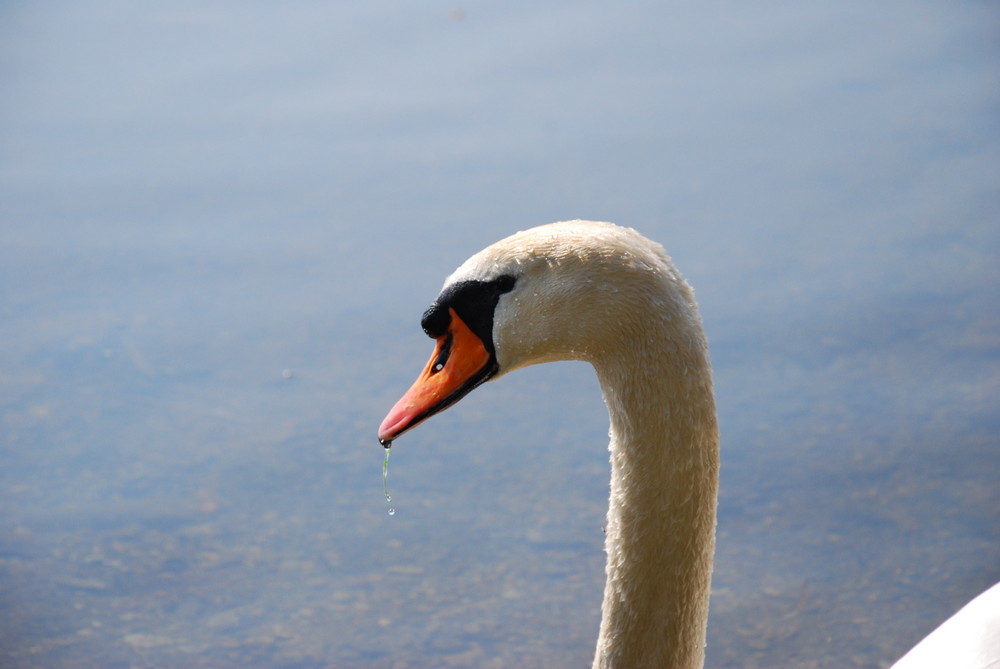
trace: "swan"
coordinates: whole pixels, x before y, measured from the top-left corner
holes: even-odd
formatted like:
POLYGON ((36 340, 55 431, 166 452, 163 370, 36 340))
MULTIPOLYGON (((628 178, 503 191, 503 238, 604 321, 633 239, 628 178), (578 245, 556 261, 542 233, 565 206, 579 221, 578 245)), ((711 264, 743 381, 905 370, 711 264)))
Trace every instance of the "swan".
POLYGON ((584 360, 594 365, 610 415, 611 490, 606 529, 607 577, 594 667, 699 667, 703 662, 714 538, 719 462, 718 433, 708 351, 693 293, 661 248, 632 230, 607 223, 572 221, 537 227, 506 238, 470 258, 446 280, 442 292, 422 318, 423 329, 437 341, 434 353, 418 379, 387 415, 378 432, 384 446, 430 416, 450 406, 481 383, 527 365, 558 360, 584 360))
POLYGON ((379 427, 378 438, 384 447, 426 419, 452 405, 481 384, 522 367, 556 360, 583 360, 594 366, 609 414, 611 481, 605 540, 606 582, 593 668, 695 668, 703 666, 715 532, 719 463, 719 438, 708 348, 694 294, 662 247, 633 230, 608 223, 577 220, 549 224, 516 233, 473 255, 447 278, 438 297, 422 316, 421 327, 437 342, 430 359, 412 386, 391 409, 379 427))
POLYGON ((940 669, 944 667, 996 669, 1000 666, 1000 582, 975 598, 921 641, 895 664, 891 669, 940 669))

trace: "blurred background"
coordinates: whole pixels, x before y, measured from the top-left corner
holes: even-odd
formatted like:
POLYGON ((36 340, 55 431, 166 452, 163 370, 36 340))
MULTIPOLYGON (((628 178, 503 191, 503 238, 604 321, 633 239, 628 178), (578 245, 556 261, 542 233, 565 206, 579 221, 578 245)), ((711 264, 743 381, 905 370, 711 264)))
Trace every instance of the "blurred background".
POLYGON ((970 598, 1000 578, 1000 307, 1000 8, 986 1, 547 2, 133 3, 99 0, 83 3, 6 3, 0 9, 0 662, 4 667, 586 667, 592 659, 603 586, 602 524, 607 502, 607 416, 591 368, 579 363, 544 364, 488 384, 396 443, 388 471, 395 516, 383 499, 377 425, 431 354, 418 320, 448 274, 471 253, 519 229, 571 217, 616 221, 662 242, 697 290, 712 350, 723 439, 723 468, 708 653, 709 667, 884 667, 970 598))

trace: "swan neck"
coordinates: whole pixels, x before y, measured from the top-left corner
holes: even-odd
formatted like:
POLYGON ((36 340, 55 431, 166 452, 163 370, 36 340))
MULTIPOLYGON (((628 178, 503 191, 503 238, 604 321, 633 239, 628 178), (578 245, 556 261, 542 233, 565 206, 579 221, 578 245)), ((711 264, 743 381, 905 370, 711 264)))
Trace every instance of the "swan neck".
POLYGON ((616 355, 610 364, 595 364, 611 419, 610 437, 611 485, 606 537, 607 575, 600 634, 593 667, 699 667, 703 666, 714 539, 719 460, 718 436, 709 362, 703 337, 697 336, 688 348, 666 355, 661 348, 616 355))

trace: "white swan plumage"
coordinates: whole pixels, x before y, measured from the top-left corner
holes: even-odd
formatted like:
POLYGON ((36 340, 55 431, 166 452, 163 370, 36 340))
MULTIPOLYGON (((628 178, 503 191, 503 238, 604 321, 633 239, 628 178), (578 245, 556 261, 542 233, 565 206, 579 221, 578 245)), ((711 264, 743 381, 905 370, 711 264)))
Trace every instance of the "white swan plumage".
POLYGON ((379 440, 387 447, 405 431, 456 402, 478 385, 524 366, 556 360, 584 360, 594 365, 609 413, 611 481, 605 545, 607 562, 601 625, 593 664, 594 668, 694 668, 703 666, 715 532, 719 461, 719 441, 708 349, 693 292, 662 248, 632 229, 602 222, 570 221, 540 226, 514 234, 475 254, 447 278, 439 296, 423 316, 422 327, 436 342, 434 353, 415 383, 393 407, 379 428, 379 440))
POLYGON ((940 669, 944 668, 967 669, 1000 669, 1000 582, 975 598, 921 641, 895 664, 891 669, 940 669))

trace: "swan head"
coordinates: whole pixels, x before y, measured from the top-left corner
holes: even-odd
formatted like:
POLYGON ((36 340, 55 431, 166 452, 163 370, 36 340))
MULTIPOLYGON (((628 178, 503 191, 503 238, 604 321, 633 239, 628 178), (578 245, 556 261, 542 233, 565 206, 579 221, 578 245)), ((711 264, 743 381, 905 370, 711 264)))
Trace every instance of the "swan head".
POLYGON ((472 256, 447 278, 439 296, 423 315, 422 328, 436 342, 433 354, 416 381, 390 411, 379 428, 379 440, 387 448, 396 437, 461 399, 479 385, 522 366, 558 360, 585 360, 596 364, 640 339, 634 336, 646 316, 657 321, 672 311, 693 309, 694 301, 686 284, 678 277, 662 248, 633 230, 608 223, 571 221, 540 226, 505 238, 472 256))

